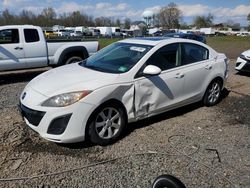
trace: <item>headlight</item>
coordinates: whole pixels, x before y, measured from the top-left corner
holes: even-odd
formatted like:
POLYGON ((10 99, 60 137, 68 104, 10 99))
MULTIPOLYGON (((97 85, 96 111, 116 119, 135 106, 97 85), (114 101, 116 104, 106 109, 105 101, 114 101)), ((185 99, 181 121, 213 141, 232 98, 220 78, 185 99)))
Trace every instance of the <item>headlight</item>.
POLYGON ((240 54, 240 58, 244 60, 248 60, 247 59, 243 54, 240 54))
POLYGON ((92 92, 93 91, 81 91, 79 92, 74 92, 62 94, 54 96, 45 101, 41 104, 42 106, 53 107, 64 107, 72 104, 78 101, 92 92))

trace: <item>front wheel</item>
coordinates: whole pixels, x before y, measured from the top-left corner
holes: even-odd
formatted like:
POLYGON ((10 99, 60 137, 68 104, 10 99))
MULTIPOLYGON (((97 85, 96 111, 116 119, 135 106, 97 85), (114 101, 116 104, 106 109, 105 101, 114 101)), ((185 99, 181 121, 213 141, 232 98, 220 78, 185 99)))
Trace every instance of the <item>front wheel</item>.
POLYGON ((221 95, 222 88, 222 84, 220 80, 215 80, 211 82, 208 87, 204 96, 203 101, 205 106, 212 106, 218 103, 220 99, 221 95))
POLYGON ((96 144, 101 145, 105 145, 110 144, 114 142, 118 139, 121 134, 121 133, 125 126, 126 122, 125 113, 124 111, 119 105, 115 104, 110 104, 102 106, 94 113, 95 114, 91 117, 90 122, 88 128, 88 133, 90 141, 96 144))

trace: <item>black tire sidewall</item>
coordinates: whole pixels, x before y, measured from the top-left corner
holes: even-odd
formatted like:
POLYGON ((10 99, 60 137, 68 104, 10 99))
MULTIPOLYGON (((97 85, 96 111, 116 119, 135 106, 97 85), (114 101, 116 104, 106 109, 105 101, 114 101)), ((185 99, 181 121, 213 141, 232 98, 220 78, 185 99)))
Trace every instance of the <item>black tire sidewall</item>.
POLYGON ((204 105, 208 107, 211 106, 213 106, 219 102, 221 98, 222 86, 222 84, 220 80, 215 80, 211 82, 207 88, 207 89, 204 96, 203 101, 204 105), (218 83, 220 88, 219 96, 217 100, 214 102, 213 103, 209 102, 208 95, 209 97, 209 90, 214 83, 218 83))
POLYGON ((71 57, 67 59, 66 60, 64 64, 66 65, 69 64, 78 62, 83 60, 83 58, 78 56, 74 56, 72 57, 71 57), (74 61, 75 60, 77 61, 74 61))
POLYGON ((186 188, 185 186, 180 180, 173 176, 169 175, 162 175, 158 177, 154 180, 154 181, 152 185, 152 188, 161 188, 165 187, 170 188, 186 188))
POLYGON ((108 104, 100 106, 95 112, 94 112, 90 118, 90 120, 88 126, 87 125, 88 138, 91 142, 95 144, 104 146, 110 144, 111 144, 118 140, 126 124, 125 112, 124 112, 123 108, 116 104, 108 104), (104 139, 100 137, 96 131, 95 124, 96 119, 98 114, 105 108, 107 108, 108 107, 112 107, 116 109, 120 114, 121 118, 121 126, 119 130, 115 136, 109 139, 104 139))

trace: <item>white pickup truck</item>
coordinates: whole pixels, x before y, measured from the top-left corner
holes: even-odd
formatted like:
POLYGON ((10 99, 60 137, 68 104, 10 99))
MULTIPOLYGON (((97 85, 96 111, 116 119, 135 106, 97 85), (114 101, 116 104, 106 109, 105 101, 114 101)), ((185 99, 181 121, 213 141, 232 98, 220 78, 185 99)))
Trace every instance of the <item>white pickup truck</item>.
POLYGON ((91 55, 97 51, 99 46, 98 41, 53 41, 47 42, 41 28, 37 26, 27 25, 12 25, 8 26, 0 26, 0 71, 14 70, 21 69, 41 67, 50 66, 58 66, 75 62, 79 61, 86 58, 91 55))

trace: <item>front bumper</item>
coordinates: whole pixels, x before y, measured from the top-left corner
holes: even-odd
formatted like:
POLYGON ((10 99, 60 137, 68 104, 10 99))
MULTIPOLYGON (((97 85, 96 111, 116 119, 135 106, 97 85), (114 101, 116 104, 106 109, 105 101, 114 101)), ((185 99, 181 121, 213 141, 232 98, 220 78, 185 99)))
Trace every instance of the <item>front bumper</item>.
POLYGON ((21 113, 26 124, 36 132, 42 137, 47 140, 60 143, 70 143, 79 142, 85 140, 85 130, 87 123, 88 119, 95 108, 95 106, 87 103, 82 102, 78 102, 69 106, 60 108, 54 107, 44 107, 39 104, 44 101, 48 98, 30 88, 25 88, 26 96, 24 99, 20 98, 20 107, 21 113))
POLYGON ((235 69, 239 71, 250 72, 250 60, 243 59, 240 57, 238 57, 236 63, 235 69))

